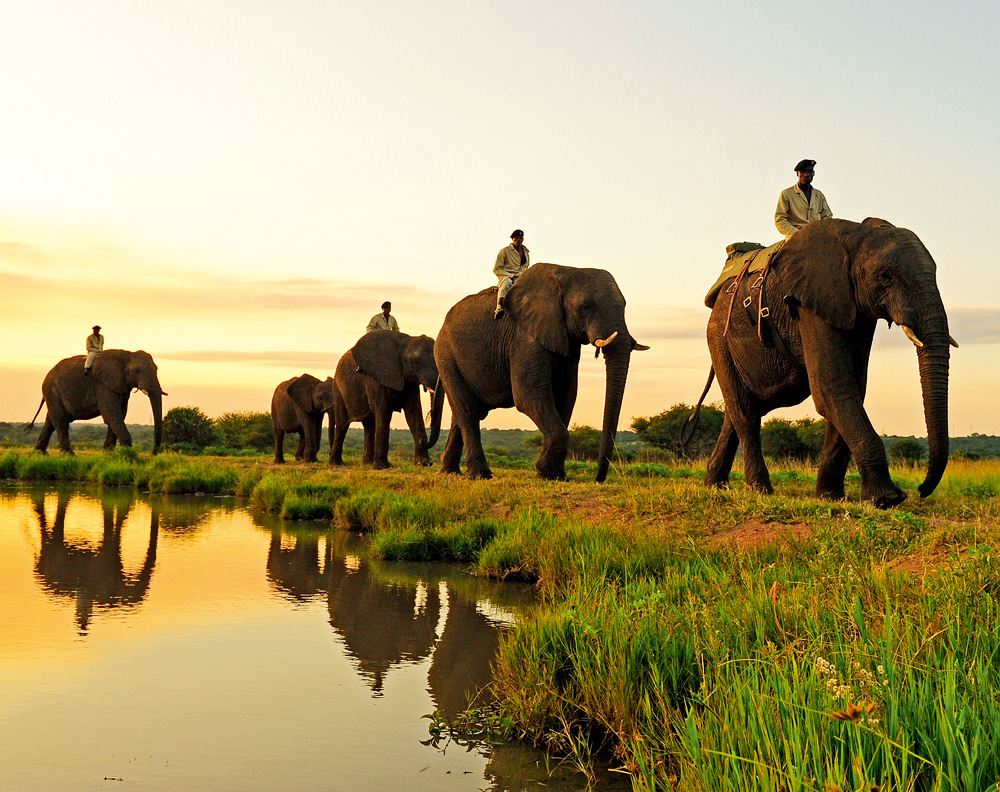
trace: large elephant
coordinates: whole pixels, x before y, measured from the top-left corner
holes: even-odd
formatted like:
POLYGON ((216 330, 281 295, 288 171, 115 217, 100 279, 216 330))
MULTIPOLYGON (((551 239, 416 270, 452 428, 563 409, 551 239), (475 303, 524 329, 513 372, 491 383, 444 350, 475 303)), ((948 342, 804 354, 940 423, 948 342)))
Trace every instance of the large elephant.
POLYGON ((332 426, 332 409, 334 402, 334 382, 331 376, 322 381, 307 372, 278 384, 272 397, 271 412, 275 446, 275 463, 284 463, 284 441, 286 433, 298 433, 299 443, 295 456, 296 460, 316 462, 321 439, 323 415, 330 412, 330 422, 332 426))
POLYGON ((870 352, 877 319, 897 324, 916 347, 929 445, 928 471, 918 491, 927 497, 940 481, 948 461, 948 383, 950 338, 947 317, 935 280, 936 262, 913 232, 870 217, 861 223, 832 219, 816 221, 798 232, 774 254, 763 287, 765 296, 762 300, 757 274, 743 280, 735 294, 723 292, 714 303, 707 333, 713 367, 725 399, 725 416, 719 439, 708 463, 706 482, 714 486, 726 485, 738 445, 742 444, 747 486, 763 492, 773 491, 760 443, 761 417, 776 408, 800 404, 811 392, 817 409, 827 420, 817 479, 817 495, 828 498, 843 499, 846 470, 852 454, 860 472, 863 497, 882 509, 902 502, 907 496, 890 478, 885 449, 864 408, 870 352))
POLYGON ((98 355, 88 376, 84 375, 85 356, 79 355, 61 360, 47 374, 42 385, 43 398, 29 427, 33 425, 43 404, 47 406, 47 415, 35 449, 45 453, 52 433, 56 431, 62 451, 72 454, 69 436, 69 424, 75 420, 85 420, 101 416, 108 427, 104 448, 113 448, 118 441, 124 446, 132 446, 132 438, 125 424, 129 398, 133 389, 141 390, 149 396, 154 422, 154 454, 159 451, 162 438, 162 397, 167 395, 160 386, 157 375, 157 365, 147 351, 104 350, 98 355))
POLYGON ((428 450, 436 444, 440 431, 444 392, 439 383, 434 354, 435 341, 426 335, 412 336, 396 331, 376 330, 367 333, 340 359, 335 374, 335 403, 330 431, 331 463, 338 465, 343 464, 342 451, 348 427, 352 421, 360 421, 364 428, 365 443, 363 461, 377 469, 390 468, 388 458, 389 431, 392 412, 402 410, 414 440, 414 460, 417 465, 430 465, 428 450), (431 392, 431 435, 427 436, 421 406, 420 385, 431 392))
POLYGON ((648 349, 634 340, 627 328, 624 315, 625 300, 613 277, 606 271, 537 263, 519 278, 507 297, 507 312, 501 319, 494 319, 496 286, 460 300, 447 314, 436 343, 435 355, 452 411, 452 425, 442 459, 443 471, 457 474, 464 444, 468 475, 472 478, 492 478, 481 443, 480 422, 494 408, 513 406, 533 420, 543 435, 543 447, 535 467, 542 478, 564 479, 569 424, 576 399, 581 345, 594 344, 606 357, 606 388, 602 437, 596 481, 604 481, 609 467, 632 351, 648 349))

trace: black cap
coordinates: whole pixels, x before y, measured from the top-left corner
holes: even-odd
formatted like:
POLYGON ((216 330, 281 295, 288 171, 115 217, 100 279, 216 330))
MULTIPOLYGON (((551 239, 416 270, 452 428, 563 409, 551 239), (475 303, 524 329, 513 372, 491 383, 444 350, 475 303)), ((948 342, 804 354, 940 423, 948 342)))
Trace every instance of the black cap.
POLYGON ((389 308, 391 307, 391 303, 390 301, 386 301, 382 303, 381 307, 382 309, 389 308))
POLYGON ((510 238, 520 237, 523 238, 525 233, 520 229, 516 229, 510 234, 510 238))
POLYGON ((806 159, 802 159, 794 166, 794 171, 798 172, 809 171, 813 170, 816 164, 816 160, 806 159))
POLYGON ((95 325, 91 328, 96 331, 97 331, 101 329, 101 326, 99 325, 95 325))

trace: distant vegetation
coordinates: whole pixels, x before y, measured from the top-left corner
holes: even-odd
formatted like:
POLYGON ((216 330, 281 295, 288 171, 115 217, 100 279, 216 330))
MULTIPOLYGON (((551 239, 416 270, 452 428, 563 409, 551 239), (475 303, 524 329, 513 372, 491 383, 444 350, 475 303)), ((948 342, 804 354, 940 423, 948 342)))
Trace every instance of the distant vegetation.
MULTIPOLYGON (((166 448, 192 454, 239 456, 272 453, 274 443, 269 412, 231 412, 211 420, 197 407, 174 407, 164 416, 164 441, 166 448)), ((619 430, 616 443, 617 458, 623 461, 657 462, 685 458, 705 458, 713 449, 723 420, 722 404, 703 405, 698 426, 685 451, 680 445, 681 428, 694 407, 680 402, 657 415, 633 418, 630 430, 619 430)), ((761 437, 765 455, 775 460, 815 461, 822 447, 825 420, 770 418, 763 423, 761 437)), ((493 466, 532 466, 541 444, 541 435, 536 431, 513 429, 482 429, 482 442, 493 466)), ((1000 437, 975 433, 966 437, 952 437, 950 443, 952 459, 977 459, 1000 458, 1000 437)), ((583 461, 596 459, 600 441, 600 428, 574 424, 570 430, 569 459, 583 461)), ((916 464, 927 457, 927 440, 921 437, 882 436, 891 459, 916 464)), ((99 423, 73 423, 70 430, 74 449, 102 448, 107 429, 99 423)), ((0 422, 0 447, 31 447, 37 440, 40 424, 24 432, 24 424, 0 422)), ((153 426, 128 425, 138 450, 151 450, 153 442, 153 426)), ((363 430, 357 425, 349 430, 345 444, 345 454, 360 454, 363 444, 363 430)), ((390 431, 390 449, 412 449, 412 439, 407 429, 395 429, 390 431)), ((298 443, 298 435, 288 435, 285 442, 285 452, 293 455, 298 443)), ((324 425, 320 454, 323 459, 327 451, 327 430, 324 425)), ((448 433, 443 429, 436 450, 443 449, 448 433)))

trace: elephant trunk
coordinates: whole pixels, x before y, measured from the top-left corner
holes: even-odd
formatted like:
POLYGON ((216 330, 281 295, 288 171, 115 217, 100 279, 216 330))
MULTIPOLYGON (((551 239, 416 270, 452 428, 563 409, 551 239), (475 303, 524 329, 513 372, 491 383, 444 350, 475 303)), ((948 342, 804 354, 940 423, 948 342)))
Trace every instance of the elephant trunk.
POLYGON ((439 437, 440 433, 445 395, 444 386, 439 377, 433 394, 431 412, 431 424, 430 435, 427 442, 427 448, 433 448, 439 437))
POLYGON ((925 337, 925 346, 917 350, 917 354, 929 448, 927 473, 924 480, 918 488, 921 496, 926 497, 932 493, 940 481, 947 465, 949 454, 948 413, 949 339, 946 327, 944 333, 925 337))
POLYGON ((149 392, 149 397, 153 415, 154 425, 154 439, 153 454, 157 454, 160 450, 162 439, 162 391, 158 388, 149 392))
POLYGON ((606 390, 603 423, 596 481, 603 482, 606 478, 614 445, 626 383, 632 349, 632 339, 625 334, 626 338, 618 337, 616 343, 610 344, 604 347, 606 370, 606 390))

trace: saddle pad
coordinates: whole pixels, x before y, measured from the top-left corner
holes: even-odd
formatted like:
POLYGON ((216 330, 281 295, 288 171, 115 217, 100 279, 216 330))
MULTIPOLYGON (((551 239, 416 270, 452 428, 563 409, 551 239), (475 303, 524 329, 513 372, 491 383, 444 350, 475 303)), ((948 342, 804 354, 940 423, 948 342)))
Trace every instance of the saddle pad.
POLYGON ((784 242, 783 240, 768 247, 759 247, 749 252, 739 250, 745 243, 739 243, 733 247, 738 248, 730 254, 725 263, 722 272, 707 294, 704 301, 707 307, 712 308, 721 290, 729 280, 738 276, 748 259, 751 262, 747 272, 756 272, 762 270, 770 258, 784 242))

